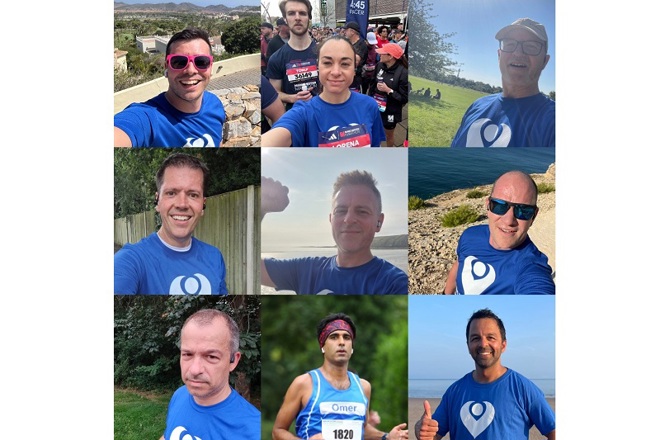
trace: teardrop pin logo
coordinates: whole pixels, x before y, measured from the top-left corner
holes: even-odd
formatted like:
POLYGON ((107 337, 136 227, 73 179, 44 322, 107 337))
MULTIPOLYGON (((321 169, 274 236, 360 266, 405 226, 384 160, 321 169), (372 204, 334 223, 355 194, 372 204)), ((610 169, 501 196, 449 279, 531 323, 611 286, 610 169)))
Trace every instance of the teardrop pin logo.
POLYGON ((490 402, 484 401, 485 407, 480 403, 475 403, 475 401, 467 401, 461 408, 460 412, 461 420, 466 428, 474 438, 475 438, 485 430, 492 422, 495 416, 495 409, 490 402))

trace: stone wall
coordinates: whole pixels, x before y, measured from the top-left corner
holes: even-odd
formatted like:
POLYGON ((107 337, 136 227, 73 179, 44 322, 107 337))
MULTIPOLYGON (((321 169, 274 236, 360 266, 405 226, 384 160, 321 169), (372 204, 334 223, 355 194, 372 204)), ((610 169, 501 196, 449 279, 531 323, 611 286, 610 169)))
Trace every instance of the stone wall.
POLYGON ((245 85, 247 86, 215 90, 211 91, 221 99, 226 113, 226 121, 223 128, 223 147, 251 147, 260 145, 261 129, 261 101, 258 85, 245 85))

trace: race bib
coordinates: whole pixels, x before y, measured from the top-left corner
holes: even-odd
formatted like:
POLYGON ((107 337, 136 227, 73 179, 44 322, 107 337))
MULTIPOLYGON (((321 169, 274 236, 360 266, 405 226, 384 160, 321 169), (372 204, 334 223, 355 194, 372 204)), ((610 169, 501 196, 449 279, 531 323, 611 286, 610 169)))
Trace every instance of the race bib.
POLYGON ((362 440, 362 435, 363 423, 358 420, 322 420, 322 434, 324 440, 362 440))
POLYGON ((369 147, 371 146, 371 142, 370 135, 364 124, 354 125, 333 129, 327 132, 318 133, 318 147, 327 148, 346 148, 369 147))
POLYGON ((378 105, 378 108, 380 112, 385 112, 385 111, 387 104, 387 96, 384 96, 376 93, 373 97, 378 105))
POLYGON ((302 62, 287 63, 285 67, 286 69, 286 75, 289 83, 293 85, 296 92, 315 89, 317 87, 318 77, 318 69, 315 61, 306 61, 302 62))

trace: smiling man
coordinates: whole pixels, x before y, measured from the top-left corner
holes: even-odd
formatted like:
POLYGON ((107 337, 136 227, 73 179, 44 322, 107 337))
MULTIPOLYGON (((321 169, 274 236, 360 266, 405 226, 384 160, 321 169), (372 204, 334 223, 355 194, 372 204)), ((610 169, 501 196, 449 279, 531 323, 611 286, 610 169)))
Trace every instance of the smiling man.
POLYGON ((143 103, 133 103, 114 117, 114 141, 116 147, 221 147, 224 123, 226 118, 224 108, 219 98, 206 90, 212 75, 213 59, 209 37, 204 30, 193 28, 188 28, 172 36, 166 47, 166 61, 164 73, 168 80, 168 90, 143 103))
POLYGON ((114 294, 227 294, 225 279, 226 271, 223 256, 219 249, 201 241, 192 236, 196 226, 203 216, 206 205, 204 196, 209 178, 209 171, 206 165, 198 159, 188 154, 176 153, 166 158, 156 174, 157 191, 155 197, 156 211, 160 214, 162 225, 159 230, 134 244, 126 244, 115 254, 114 267, 114 294))
POLYGON ((501 356, 507 348, 506 331, 502 320, 489 309, 481 309, 472 314, 468 322, 466 330, 467 349, 474 361, 475 369, 450 386, 444 394, 436 411, 432 415, 429 401, 424 402, 425 412, 415 426, 415 433, 418 440, 439 440, 449 433, 451 440, 472 440, 476 438, 486 440, 528 440, 531 427, 536 426, 540 432, 550 440, 555 440, 555 416, 542 391, 531 381, 517 372, 502 365, 501 356))
POLYGON ((272 440, 320 439, 329 440, 347 439, 362 440, 367 439, 400 440, 408 439, 408 431, 405 423, 395 426, 388 432, 382 432, 367 422, 371 395, 371 384, 347 369, 354 351, 353 344, 356 337, 356 326, 348 315, 341 313, 327 315, 317 325, 317 338, 323 359, 323 363, 321 367, 296 377, 288 389, 273 426, 272 440), (296 428, 295 435, 289 431, 290 426, 296 419, 296 428))
POLYGON ((180 358, 181 378, 185 385, 179 388, 173 395, 168 407, 166 426, 162 440, 200 439, 209 440, 238 439, 255 440, 260 439, 260 412, 229 385, 229 375, 237 366, 241 357, 239 350, 239 330, 235 321, 225 313, 214 309, 203 309, 196 312, 186 320, 181 330, 180 345, 180 358))
POLYGON ((556 294, 551 268, 548 264, 548 259, 532 242, 528 235, 528 230, 532 225, 538 212, 537 201, 537 187, 533 179, 527 174, 521 171, 510 171, 500 176, 494 183, 491 194, 486 201, 488 224, 473 226, 465 230, 459 240, 457 251, 457 260, 451 268, 444 292, 448 294, 556 294))
MULTIPOLYGON (((311 257, 282 260, 272 259, 262 259, 261 270, 261 284, 280 290, 292 290, 299 294, 408 294, 408 278, 405 272, 388 262, 371 254, 371 247, 375 234, 381 230, 384 220, 381 197, 374 178, 369 172, 356 170, 340 174, 333 186, 331 213, 329 217, 332 233, 337 249, 337 255, 330 257, 311 257)), ((282 212, 288 204, 288 188, 273 179, 262 177, 262 190, 261 219, 269 212, 282 212)))
POLYGON ((460 126, 452 142, 451 147, 555 147, 555 102, 540 92, 538 84, 540 76, 550 58, 548 54, 548 38, 544 25, 528 18, 521 18, 497 32, 495 37, 499 42, 498 57, 502 80, 502 92, 480 98, 467 109, 460 126))

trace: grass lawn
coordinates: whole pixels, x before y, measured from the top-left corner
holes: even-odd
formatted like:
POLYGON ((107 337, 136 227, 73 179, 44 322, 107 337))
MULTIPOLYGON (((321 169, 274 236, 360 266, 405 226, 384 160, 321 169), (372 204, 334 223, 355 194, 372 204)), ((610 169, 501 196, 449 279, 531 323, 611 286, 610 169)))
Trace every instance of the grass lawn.
POLYGON ((168 405, 172 393, 160 394, 151 394, 138 391, 114 388, 114 440, 157 440, 163 435, 168 405))
POLYGON ((414 93, 410 94, 409 103, 409 137, 410 147, 449 147, 454 136, 468 107, 478 98, 487 95, 484 93, 432 81, 413 76, 409 77, 414 91, 430 88, 432 97, 437 89, 441 90, 441 100, 425 98, 414 93))

